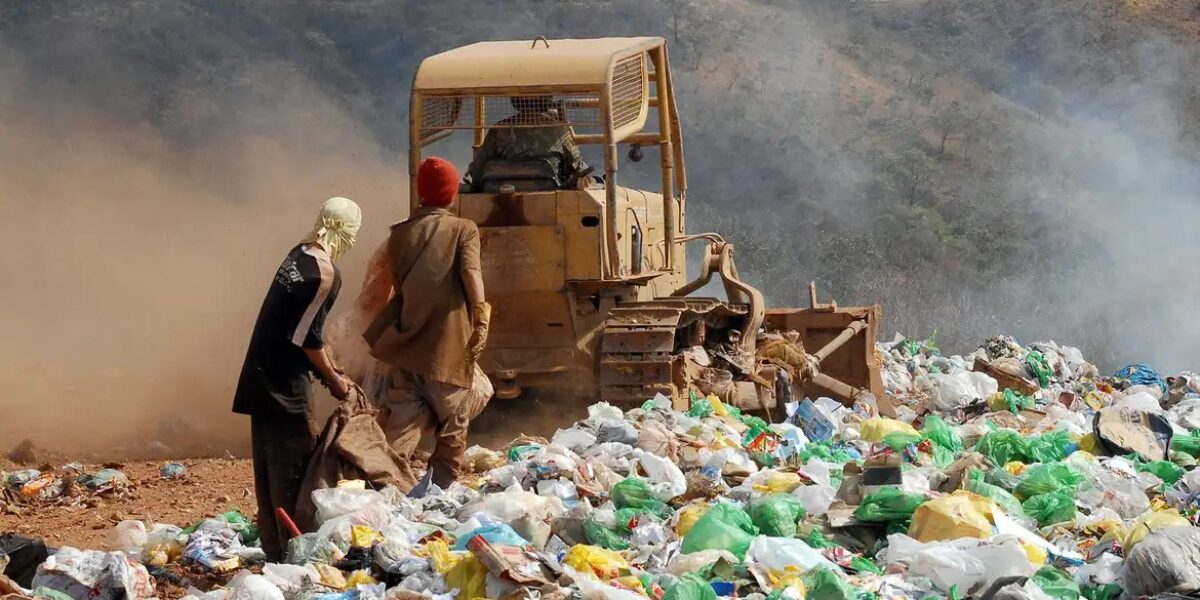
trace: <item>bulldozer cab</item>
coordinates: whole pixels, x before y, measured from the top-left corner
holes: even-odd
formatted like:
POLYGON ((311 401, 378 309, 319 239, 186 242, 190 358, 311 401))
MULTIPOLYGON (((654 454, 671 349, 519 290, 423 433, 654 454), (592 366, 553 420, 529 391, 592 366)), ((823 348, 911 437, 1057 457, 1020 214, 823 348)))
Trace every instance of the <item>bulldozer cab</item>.
MULTIPOLYGON (((840 319, 822 308, 818 328, 801 308, 767 312, 761 293, 740 281, 732 262, 732 246, 715 234, 686 236, 685 217, 687 184, 677 106, 665 41, 657 37, 480 42, 425 58, 415 74, 410 105, 410 207, 417 208, 416 172, 429 147, 454 136, 470 142, 475 160, 485 147, 501 139, 518 150, 471 167, 473 178, 462 185, 456 211, 479 225, 485 286, 494 310, 489 343, 479 363, 495 382, 499 398, 517 397, 523 386, 564 390, 582 401, 601 399, 628 406, 662 393, 684 404, 707 372, 687 363, 681 352, 707 332, 736 348, 738 367, 756 382, 738 387, 733 399, 754 396, 749 409, 778 401, 772 384, 759 376, 754 349, 762 329, 776 322, 802 332, 803 341, 839 340, 828 365, 846 365, 844 381, 830 378, 822 389, 842 399, 866 389, 878 391, 878 369, 867 368, 860 357, 872 354, 878 308, 840 319), (641 190, 626 186, 620 172, 622 147, 634 163, 657 150, 657 172, 641 190), (709 242, 699 281, 688 283, 682 246, 693 239, 709 242), (687 297, 715 274, 724 281, 728 300, 687 297), (587 172, 578 172, 569 150, 573 145, 601 157, 587 172), (872 320, 848 338, 842 334, 848 323, 872 320)), ((813 385, 811 376, 794 385, 813 385)), ((804 373, 817 374, 813 362, 804 373)))

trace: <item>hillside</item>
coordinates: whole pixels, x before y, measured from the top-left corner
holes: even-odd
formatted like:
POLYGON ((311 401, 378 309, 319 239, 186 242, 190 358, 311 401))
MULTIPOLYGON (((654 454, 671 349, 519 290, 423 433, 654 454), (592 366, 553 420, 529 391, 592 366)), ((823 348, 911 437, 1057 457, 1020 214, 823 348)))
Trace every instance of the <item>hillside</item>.
MULTIPOLYGON (((333 194, 353 196, 367 208, 366 245, 404 213, 407 88, 420 57, 478 39, 654 34, 669 39, 686 129, 690 229, 719 231, 737 243, 741 271, 778 305, 798 303, 809 279, 842 303, 883 303, 887 331, 936 337, 945 348, 962 350, 1000 332, 1077 344, 1107 369, 1137 358, 1169 371, 1195 366, 1200 327, 1192 316, 1200 288, 1199 186, 1200 90, 1192 74, 1200 64, 1199 11, 1183 2, 1139 0, 890 0, 700 0, 557 2, 220 1, 11 0, 0 6, 0 215, 21 225, 10 240, 18 259, 0 263, 0 277, 19 282, 0 321, 11 342, 0 361, 22 404, 16 423, 38 422, 86 387, 93 405, 130 407, 130 424, 196 406, 218 426, 264 280, 281 247, 305 231, 314 201, 333 194)), ((361 271, 351 260, 344 275, 353 283, 361 271)), ((445 151, 463 161, 465 147, 445 151)))

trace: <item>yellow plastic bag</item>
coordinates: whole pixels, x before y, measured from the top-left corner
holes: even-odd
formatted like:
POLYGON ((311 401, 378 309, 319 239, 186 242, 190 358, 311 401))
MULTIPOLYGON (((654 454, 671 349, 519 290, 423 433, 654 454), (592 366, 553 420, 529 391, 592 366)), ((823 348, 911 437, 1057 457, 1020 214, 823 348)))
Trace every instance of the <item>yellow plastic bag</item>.
POLYGON ((711 505, 703 502, 698 502, 686 505, 677 512, 677 521, 674 529, 677 535, 681 538, 686 535, 700 518, 711 509, 711 505))
POLYGON ((964 490, 959 490, 950 495, 927 501, 916 509, 907 535, 922 542, 928 542, 957 539, 966 537, 987 538, 992 535, 992 516, 995 506, 989 499, 964 490))
POLYGON ((797 473, 789 472, 772 472, 765 483, 761 483, 753 485, 753 489, 758 492, 762 492, 768 494, 785 493, 789 493, 802 485, 801 477, 797 473))
MULTIPOLYGON (((796 592, 795 598, 805 598, 807 594, 807 590, 802 580, 802 570, 797 566, 791 565, 782 571, 772 570, 767 573, 767 578, 771 592, 793 588, 796 592)), ((784 593, 785 598, 791 595, 784 593)))
POLYGON ((711 405, 713 409, 712 415, 723 417, 730 416, 725 406, 719 398, 719 397, 713 394, 709 394, 706 399, 711 405))
POLYGON ((1005 470, 1010 474, 1015 476, 1019 475, 1024 472, 1026 466, 1024 463, 1017 461, 1011 461, 1004 466, 1005 470))
POLYGON ((1035 568, 1039 568, 1047 563, 1048 557, 1048 552, 1044 549, 1028 542, 1022 541, 1021 545, 1026 554, 1029 561, 1035 568))
POLYGON ((914 436, 921 436, 921 433, 907 423, 893 419, 880 417, 881 418, 872 418, 863 422, 860 429, 861 439, 865 441, 875 443, 882 442, 885 436, 891 433, 901 433, 914 436))
POLYGON ((458 600, 473 600, 479 598, 486 598, 486 582, 487 570, 473 554, 467 553, 455 553, 451 552, 447 543, 441 540, 436 540, 428 543, 425 548, 436 571, 444 576, 450 589, 456 588, 460 590, 458 600))
POLYGON ((1152 530, 1158 530, 1169 527, 1180 526, 1188 526, 1192 525, 1187 519, 1174 510, 1166 511, 1151 511, 1144 514, 1138 519, 1129 531, 1122 544, 1122 550, 1127 554, 1134 546, 1147 537, 1152 530))
POLYGON ((384 535, 367 525, 360 524, 352 526, 351 531, 351 544, 353 547, 366 548, 370 548, 376 543, 385 541, 384 535))
POLYGON ((352 589, 360 585, 370 585, 378 583, 378 581, 370 575, 369 571, 365 570, 357 570, 352 573, 350 577, 346 579, 345 588, 348 589, 352 589))
POLYGON ((623 572, 628 572, 630 567, 628 563, 620 553, 595 546, 579 544, 572 547, 564 557, 563 563, 570 566, 581 573, 589 573, 604 581, 608 581, 621 576, 623 572))

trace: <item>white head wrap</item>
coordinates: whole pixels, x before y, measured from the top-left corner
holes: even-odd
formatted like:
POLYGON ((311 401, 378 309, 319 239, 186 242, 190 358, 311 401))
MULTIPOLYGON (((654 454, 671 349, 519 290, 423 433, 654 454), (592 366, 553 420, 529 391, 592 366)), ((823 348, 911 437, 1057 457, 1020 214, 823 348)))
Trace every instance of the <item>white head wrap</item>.
POLYGON ((335 260, 354 245, 357 233, 361 225, 361 209, 354 201, 343 197, 335 197, 325 201, 317 218, 313 230, 300 243, 319 243, 330 256, 331 260, 335 260))

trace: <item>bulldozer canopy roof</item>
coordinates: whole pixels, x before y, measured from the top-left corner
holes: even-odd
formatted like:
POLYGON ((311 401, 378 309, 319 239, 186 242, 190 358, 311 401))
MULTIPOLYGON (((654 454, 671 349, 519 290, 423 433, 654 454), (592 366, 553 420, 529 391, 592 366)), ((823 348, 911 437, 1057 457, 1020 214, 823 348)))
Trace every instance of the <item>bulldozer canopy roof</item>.
POLYGON ((480 42, 444 52, 425 59, 419 67, 414 82, 414 91, 481 88, 503 88, 573 86, 603 86, 607 82, 611 66, 620 59, 647 51, 663 44, 664 39, 656 37, 635 37, 631 38, 565 39, 532 42, 528 40, 480 42))

